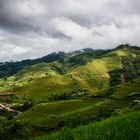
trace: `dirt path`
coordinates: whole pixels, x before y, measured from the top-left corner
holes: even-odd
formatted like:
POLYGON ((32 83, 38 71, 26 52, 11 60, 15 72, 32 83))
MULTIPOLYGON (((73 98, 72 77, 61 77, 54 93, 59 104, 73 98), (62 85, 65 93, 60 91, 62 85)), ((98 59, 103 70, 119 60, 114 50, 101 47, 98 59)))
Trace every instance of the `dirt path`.
POLYGON ((14 112, 21 113, 21 112, 14 110, 10 108, 12 106, 9 104, 0 104, 0 110, 3 109, 5 109, 11 112, 14 112))

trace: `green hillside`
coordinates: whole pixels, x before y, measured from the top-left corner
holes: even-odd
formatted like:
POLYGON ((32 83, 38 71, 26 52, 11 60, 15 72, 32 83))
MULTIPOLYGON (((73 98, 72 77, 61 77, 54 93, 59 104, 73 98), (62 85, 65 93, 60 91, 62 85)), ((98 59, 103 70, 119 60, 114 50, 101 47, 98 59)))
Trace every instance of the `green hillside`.
POLYGON ((41 64, 34 65, 30 68, 24 69, 18 73, 20 78, 16 81, 15 81, 18 85, 18 83, 22 83, 22 86, 16 86, 14 89, 14 93, 19 94, 23 96, 32 97, 30 98, 36 99, 36 98, 41 100, 45 97, 48 98, 53 94, 60 94, 58 95, 65 93, 69 94, 85 92, 88 94, 97 92, 101 87, 101 89, 105 88, 109 86, 109 79, 110 77, 108 72, 113 70, 116 69, 122 68, 122 62, 121 64, 122 56, 137 55, 137 51, 133 51, 125 48, 123 49, 115 50, 106 54, 100 58, 92 60, 86 64, 84 65, 69 68, 69 67, 66 61, 63 67, 60 63, 61 62, 55 62, 48 64, 43 63, 41 64), (60 75, 56 70, 54 66, 60 69, 64 68, 68 69, 66 74, 64 74, 60 75))
POLYGON ((122 117, 112 118, 114 119, 109 119, 100 123, 92 124, 86 125, 88 126, 82 126, 77 129, 64 129, 62 132, 50 135, 50 136, 34 138, 33 140, 71 140, 92 140, 90 139, 99 140, 133 140, 139 140, 140 133, 139 135, 140 125, 139 126, 140 117, 140 112, 136 112, 138 113, 131 113, 122 117))
MULTIPOLYGON (((91 123, 101 122, 106 119, 109 120, 110 118, 130 113, 131 112, 136 112, 140 110, 140 108, 139 104, 133 104, 134 99, 135 100, 139 100, 140 94, 140 79, 136 79, 133 83, 126 83, 119 86, 117 86, 113 87, 109 89, 105 92, 102 91, 102 93, 106 93, 101 95, 101 91, 95 96, 92 95, 84 99, 76 99, 70 100, 60 101, 45 103, 38 104, 29 109, 11 120, 8 124, 4 126, 1 132, 1 135, 5 136, 9 135, 8 139, 12 139, 14 137, 13 136, 17 138, 17 139, 22 137, 29 138, 40 136, 43 136, 50 133, 63 130, 65 128, 73 128, 77 127, 81 125, 87 125, 91 123), (19 128, 14 135, 12 133, 11 133, 15 126, 19 128), (4 134, 6 130, 7 132, 8 133, 4 134), (118 87, 121 89, 119 91, 118 87), (113 88, 113 90, 109 90, 112 89, 113 88)), ((112 126, 111 123, 110 121, 110 125, 112 126)), ((90 128, 89 131, 91 131, 90 128)), ((79 134, 80 136, 80 131, 79 134)))
POLYGON ((140 137, 138 133, 140 129, 138 125, 139 120, 140 102, 140 51, 137 47, 133 47, 126 45, 121 45, 113 50, 98 50, 86 49, 81 51, 77 51, 69 53, 55 53, 39 59, 8 63, 4 65, 0 66, 0 124, 0 139, 3 140, 33 139, 37 140, 44 139, 69 139, 77 140, 82 139, 97 139, 104 140, 111 139, 115 140, 120 139, 136 139, 140 137))
POLYGON ((102 90, 101 90, 98 92, 93 94, 93 96, 98 97, 98 96, 105 97, 120 99, 129 99, 127 98, 135 99, 135 97, 139 97, 140 89, 139 84, 140 86, 140 78, 139 78, 137 79, 136 79, 132 82, 124 83, 120 85, 112 87, 106 88, 102 90))

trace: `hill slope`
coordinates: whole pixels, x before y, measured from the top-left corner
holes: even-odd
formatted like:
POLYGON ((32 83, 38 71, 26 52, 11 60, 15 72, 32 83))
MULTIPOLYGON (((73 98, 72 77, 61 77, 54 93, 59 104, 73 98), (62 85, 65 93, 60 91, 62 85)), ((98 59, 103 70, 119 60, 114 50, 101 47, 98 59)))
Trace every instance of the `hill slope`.
POLYGON ((133 113, 126 115, 122 117, 116 118, 109 120, 104 121, 100 123, 87 125, 88 126, 82 126, 77 129, 73 130, 70 129, 62 131, 62 132, 50 135, 50 136, 34 138, 33 140, 66 140, 64 139, 71 140, 92 140, 90 139, 99 140, 110 140, 108 139, 115 140, 138 140, 140 136, 139 129, 140 131, 140 124, 139 126, 140 116, 140 112, 136 112, 138 113, 133 113))
MULTIPOLYGON (((48 60, 52 60, 53 61, 43 62, 44 58, 37 60, 37 64, 31 65, 20 70, 12 76, 0 80, 0 90, 10 90, 14 89, 14 93, 21 98, 25 97, 29 98, 33 98, 35 100, 43 100, 45 96, 45 98, 49 98, 53 95, 56 94, 60 95, 66 93, 71 95, 76 93, 79 94, 84 94, 82 93, 88 94, 95 93, 101 89, 107 88, 109 86, 109 82, 110 76, 108 72, 116 69, 120 69, 123 67, 122 60, 123 56, 130 56, 130 55, 134 57, 140 55, 139 50, 123 46, 113 50, 105 51, 101 51, 87 50, 83 52, 72 53, 67 56, 63 53, 61 53, 56 56, 56 53, 54 58, 58 58, 59 59, 53 59, 52 55, 48 60)), ((45 60, 49 57, 48 56, 45 60)))
POLYGON ((39 65, 35 65, 30 68, 26 71, 28 72, 22 72, 24 73, 20 80, 23 84, 23 81, 27 81, 26 78, 27 78, 29 82, 32 74, 33 76, 34 77, 31 82, 25 83, 23 86, 15 88, 15 93, 19 94, 23 94, 28 96, 35 97, 40 96, 37 98, 41 98, 41 95, 45 95, 42 97, 50 97, 52 93, 53 94, 61 94, 66 93, 70 94, 87 91, 94 93, 98 91, 109 86, 109 80, 110 76, 108 72, 113 70, 122 68, 123 64, 121 63, 122 59, 122 57, 132 55, 136 56, 138 54, 137 53, 133 51, 126 48, 122 49, 121 49, 110 52, 101 57, 97 59, 91 59, 87 64, 79 66, 67 68, 68 63, 63 64, 65 65, 63 66, 61 65, 57 62, 49 64, 50 65, 43 63, 39 70, 36 68, 40 66, 39 65), (58 68, 63 70, 63 68, 68 69, 66 74, 61 75, 53 69, 52 68, 52 64, 54 68, 54 65, 58 68), (34 74, 33 67, 37 70, 34 74), (29 78, 27 75, 30 75, 29 78), (36 78, 35 74, 36 75, 38 75, 36 78), (45 69, 47 68, 48 70, 45 69))
MULTIPOLYGON (((139 102, 140 98, 140 56, 140 52, 138 48, 122 45, 115 49, 105 51, 88 49, 84 51, 79 51, 70 53, 66 57, 64 53, 59 53, 54 55, 55 57, 48 60, 44 58, 31 61, 36 63, 27 66, 22 63, 20 69, 16 71, 8 77, 4 77, 0 79, 0 107, 6 106, 4 108, 0 108, 0 138, 5 140, 18 139, 32 139, 33 137, 37 137, 37 139, 62 139, 62 137, 70 139, 78 139, 82 135, 82 139, 90 139, 93 137, 98 140, 102 138, 109 139, 111 137, 114 139, 120 139, 120 137, 126 139, 134 139, 138 137, 138 130, 133 129, 138 125, 138 119, 139 113, 135 113, 121 118, 115 118, 111 121, 110 118, 130 113, 131 112, 138 112, 140 108, 139 102), (108 133, 105 133, 106 128, 108 128, 108 133), (124 129, 124 135, 120 130, 124 129), (127 133, 130 133, 130 137, 127 137, 127 133), (94 129, 96 135, 92 134, 94 129), (63 129, 67 129, 65 133, 63 129), (88 125, 86 126, 80 126, 82 125, 88 125), (132 128, 128 128, 131 126, 132 124, 132 128), (81 128, 73 129, 79 127, 81 128), (127 131, 131 130, 131 132, 127 131)), ((3 68, 2 64, 0 64, 3 68)))

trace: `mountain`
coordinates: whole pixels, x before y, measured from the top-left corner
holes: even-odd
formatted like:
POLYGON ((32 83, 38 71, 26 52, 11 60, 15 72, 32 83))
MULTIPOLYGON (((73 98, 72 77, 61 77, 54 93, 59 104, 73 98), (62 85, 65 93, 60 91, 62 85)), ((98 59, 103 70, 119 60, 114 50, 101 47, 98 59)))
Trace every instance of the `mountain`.
MULTIPOLYGON (((17 73, 18 71, 27 67, 33 65, 45 62, 45 63, 49 63, 57 61, 60 61, 61 63, 65 60, 69 60, 69 63, 72 63, 72 65, 76 64, 78 60, 80 60, 84 61, 84 59, 82 55, 84 55, 86 58, 90 57, 95 58, 93 57, 101 56, 101 55, 106 53, 109 51, 97 50, 90 49, 86 48, 88 49, 82 49, 84 50, 77 51, 70 53, 66 53, 62 52, 54 53, 48 55, 41 58, 30 60, 31 59, 27 60, 24 60, 20 62, 9 62, 1 63, 0 66, 0 78, 8 76, 12 76, 12 75, 17 73)), ((85 62, 80 62, 83 63, 85 62)), ((86 60, 85 61, 86 63, 86 60)))
MULTIPOLYGON (((117 70, 123 68, 122 59, 124 57, 129 57, 131 56, 138 59, 139 54, 139 50, 134 48, 123 45, 123 47, 119 47, 115 49, 111 50, 98 50, 86 49, 82 51, 76 52, 71 53, 67 55, 61 52, 52 54, 48 56, 39 59, 33 60, 27 60, 20 62, 15 62, 11 63, 12 67, 7 66, 10 64, 6 64, 0 68, 3 69, 8 67, 7 71, 13 67, 19 71, 15 72, 13 76, 6 77, 6 85, 5 80, 3 77, 0 81, 1 88, 2 90, 14 88, 14 93, 21 98, 25 97, 30 98, 34 100, 47 100, 56 94, 59 95, 66 93, 72 96, 76 94, 91 94, 109 86, 110 82, 110 76, 109 72, 112 72, 117 69, 117 70), (36 63, 32 65, 31 63, 36 63)), ((116 78, 114 81, 113 77, 111 80, 116 82, 116 78)))
MULTIPOLYGON (((140 51, 139 47, 127 45, 121 45, 114 49, 110 50, 94 50, 89 48, 69 53, 60 52, 51 54, 41 58, 32 60, 26 60, 19 62, 8 62, 0 64, 0 110, 0 137, 2 140, 21 139, 60 139, 70 134, 70 138, 78 138, 82 131, 89 133, 87 137, 89 140, 92 135, 92 127, 101 138, 104 134, 107 140, 110 136, 103 133, 106 126, 113 138, 123 137, 125 139, 132 139, 127 136, 127 128, 125 126, 124 135, 119 131, 122 127, 121 123, 123 122, 124 118, 129 118, 124 122, 126 126, 131 127, 132 135, 135 140, 139 135, 137 130, 136 132, 132 129, 138 127, 138 119, 140 108, 140 51), (128 123, 130 118, 135 124, 128 123), (112 135, 114 131, 117 135, 112 135), (77 137, 73 135, 77 132, 77 137), (95 129, 94 127, 94 123, 96 123, 95 129), (63 132, 65 128, 67 132, 63 132), (135 117, 137 121, 134 122, 135 117), (87 126, 80 126, 85 125, 87 126)), ((96 140, 98 137, 94 136, 96 140)))
POLYGON ((73 129, 66 129, 61 132, 47 136, 33 138, 33 140, 56 140, 54 139, 61 140, 63 136, 63 139, 71 140, 72 139, 89 140, 93 139, 96 140, 100 140, 104 138, 107 139, 124 139, 131 140, 135 138, 135 139, 139 139, 139 132, 140 128, 139 124, 140 118, 140 113, 131 113, 131 114, 123 116, 124 117, 119 117, 108 120, 106 120, 100 123, 92 124, 93 123, 86 125, 88 126, 80 126, 79 128, 73 129), (128 136, 128 132, 130 132, 129 134, 128 136), (122 130, 123 127, 123 132, 122 130))

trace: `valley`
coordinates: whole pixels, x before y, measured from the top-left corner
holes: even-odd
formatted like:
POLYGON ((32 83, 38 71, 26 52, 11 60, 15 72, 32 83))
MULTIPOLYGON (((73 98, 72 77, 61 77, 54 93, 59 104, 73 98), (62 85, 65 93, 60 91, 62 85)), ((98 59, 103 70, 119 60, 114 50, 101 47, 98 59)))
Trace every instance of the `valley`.
POLYGON ((113 138, 113 140, 122 138, 127 140, 138 139, 140 135, 139 134, 140 102, 140 48, 127 45, 121 45, 114 49, 110 50, 95 50, 87 49, 80 51, 68 53, 61 52, 48 55, 48 56, 33 60, 29 60, 18 62, 8 62, 0 66, 0 136, 1 140, 21 139, 40 140, 51 140, 55 139, 62 140, 70 140, 89 139, 93 138, 96 140, 100 140, 103 136, 105 140, 113 138), (127 131, 132 131, 129 137, 127 131), (119 131, 123 128, 123 133, 119 131))

